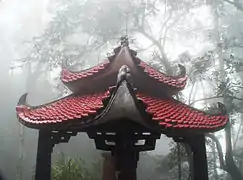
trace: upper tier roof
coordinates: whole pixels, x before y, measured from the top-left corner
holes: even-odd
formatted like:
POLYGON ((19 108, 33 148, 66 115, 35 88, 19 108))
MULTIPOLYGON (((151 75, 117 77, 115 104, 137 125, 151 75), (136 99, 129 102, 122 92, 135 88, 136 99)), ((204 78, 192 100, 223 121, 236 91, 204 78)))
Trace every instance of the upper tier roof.
POLYGON ((228 117, 223 105, 220 103, 221 113, 215 114, 209 114, 182 103, 172 98, 173 95, 184 87, 186 83, 185 73, 177 77, 171 77, 159 72, 137 58, 134 51, 130 50, 128 46, 120 46, 114 50, 115 55, 109 58, 109 61, 87 70, 80 72, 71 72, 65 68, 62 72, 61 79, 73 92, 71 95, 50 103, 34 107, 26 104, 27 93, 20 98, 16 111, 20 122, 29 127, 38 129, 47 128, 54 130, 65 130, 86 132, 91 128, 98 130, 105 127, 105 131, 113 131, 117 132, 128 121, 136 124, 141 127, 154 131, 170 134, 179 134, 190 133, 194 134, 201 133, 213 132, 223 128, 228 123, 228 117))
POLYGON ((112 86, 116 84, 116 80, 117 73, 122 65, 127 65, 129 68, 133 77, 133 82, 135 87, 142 91, 150 94, 157 95, 162 93, 171 96, 177 93, 184 88, 186 84, 187 78, 185 72, 177 76, 169 76, 153 68, 146 63, 141 60, 136 56, 136 52, 132 50, 127 46, 120 46, 114 50, 114 55, 109 57, 106 61, 92 68, 81 71, 71 71, 66 67, 63 68, 61 72, 61 80, 72 92, 81 94, 90 93, 94 93, 94 91, 104 91, 107 87, 112 86))

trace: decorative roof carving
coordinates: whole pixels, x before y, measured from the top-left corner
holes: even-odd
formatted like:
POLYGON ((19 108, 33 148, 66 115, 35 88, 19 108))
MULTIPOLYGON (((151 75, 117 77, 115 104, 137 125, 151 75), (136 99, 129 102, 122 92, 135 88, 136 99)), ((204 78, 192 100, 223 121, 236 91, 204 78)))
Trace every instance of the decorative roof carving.
POLYGON ((129 40, 127 36, 123 36, 122 38, 121 36, 121 47, 127 46, 128 48, 129 44, 129 40))
POLYGON ((120 69, 117 76, 117 84, 121 82, 122 81, 126 80, 128 83, 132 84, 132 78, 130 70, 128 66, 124 65, 120 67, 120 69))
POLYGON ((186 75, 186 69, 183 65, 179 64, 178 63, 178 67, 180 68, 180 73, 178 77, 185 77, 186 75))

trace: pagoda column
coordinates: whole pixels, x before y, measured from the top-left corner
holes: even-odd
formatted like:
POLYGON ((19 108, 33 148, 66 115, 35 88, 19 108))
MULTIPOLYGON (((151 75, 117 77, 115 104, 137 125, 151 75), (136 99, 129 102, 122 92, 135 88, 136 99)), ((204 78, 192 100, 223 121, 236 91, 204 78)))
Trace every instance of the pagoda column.
POLYGON ((121 180, 137 180, 137 163, 139 159, 139 152, 136 151, 134 145, 134 139, 128 134, 118 134, 117 136, 116 143, 116 147, 114 152, 113 153, 113 154, 115 158, 116 165, 116 169, 118 173, 118 179, 121 180))
POLYGON ((129 152, 125 152, 117 154, 116 158, 117 168, 119 179, 120 180, 137 180, 137 166, 138 156, 138 152, 137 152, 127 151, 129 152))
POLYGON ((116 174, 115 163, 115 159, 111 154, 109 151, 108 153, 104 153, 102 154, 103 160, 103 165, 102 180, 116 180, 116 174))
POLYGON ((208 180, 208 169, 206 151, 205 140, 205 136, 203 135, 199 135, 197 136, 188 138, 187 141, 189 144, 191 148, 193 157, 193 170, 192 179, 195 180, 208 180))
POLYGON ((37 152, 37 156, 35 174, 35 180, 51 180, 51 156, 53 148, 53 143, 51 137, 52 139, 51 133, 50 131, 40 130, 39 129, 38 147, 37 152))

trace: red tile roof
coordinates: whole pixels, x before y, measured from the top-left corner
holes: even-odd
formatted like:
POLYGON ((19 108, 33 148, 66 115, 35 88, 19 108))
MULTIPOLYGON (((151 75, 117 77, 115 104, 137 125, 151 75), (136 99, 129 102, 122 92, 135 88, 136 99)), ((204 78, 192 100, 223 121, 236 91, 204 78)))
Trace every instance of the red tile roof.
POLYGON ((100 72, 105 69, 108 64, 109 64, 109 60, 107 60, 98 65, 86 70, 79 72, 71 72, 70 70, 66 69, 62 69, 61 74, 61 80, 66 83, 69 82, 77 80, 91 76, 96 74, 100 72))
POLYGON ((142 100, 145 105, 146 103, 146 112, 152 115, 152 119, 156 121, 158 121, 159 125, 160 125, 166 128, 192 129, 206 129, 211 130, 223 127, 228 122, 228 118, 227 116, 219 115, 213 115, 207 114, 204 112, 193 108, 180 102, 173 99, 161 99, 155 98, 147 95, 141 94, 137 94, 138 99, 142 100))
POLYGON ((21 105, 16 107, 18 117, 25 123, 32 124, 53 124, 65 122, 72 120, 79 119, 81 119, 97 113, 97 110, 101 109, 103 106, 103 100, 108 97, 109 93, 109 91, 105 91, 107 92, 89 95, 79 96, 69 96, 44 106, 33 108, 27 107, 29 106, 21 105))
POLYGON ((185 77, 179 77, 181 78, 176 77, 168 76, 161 72, 153 68, 149 65, 146 63, 142 61, 140 61, 139 67, 141 67, 144 71, 146 73, 151 77, 167 85, 177 88, 182 89, 186 86, 187 79, 186 75, 185 77))
MULTIPOLYGON (((137 58, 139 63, 138 64, 138 68, 141 68, 149 76, 154 79, 158 80, 158 81, 167 85, 173 87, 180 89, 183 89, 185 86, 187 81, 187 77, 176 77, 168 76, 165 74, 153 68, 152 67, 141 60, 137 58)), ((65 83, 71 82, 77 80, 89 77, 95 75, 99 75, 97 74, 105 70, 110 62, 111 61, 107 60, 102 63, 89 69, 79 72, 72 72, 67 69, 63 69, 61 72, 61 80, 65 83)))
MULTIPOLYGON (((48 104, 45 106, 36 107, 32 108, 24 105, 17 106, 17 114, 19 118, 23 123, 32 124, 54 124, 67 122, 71 122, 78 119, 81 121, 93 115, 98 115, 96 111, 104 109, 103 100, 109 97, 114 88, 110 88, 109 90, 103 93, 99 93, 90 95, 78 96, 69 96, 52 103, 48 104)), ((143 94, 139 93, 140 94, 136 94, 137 98, 141 100, 146 106, 146 112, 152 115, 152 120, 156 121, 164 128, 192 129, 205 129, 212 130, 223 127, 228 121, 228 116, 210 115, 203 112, 190 107, 180 102, 173 99, 160 99, 143 94)))

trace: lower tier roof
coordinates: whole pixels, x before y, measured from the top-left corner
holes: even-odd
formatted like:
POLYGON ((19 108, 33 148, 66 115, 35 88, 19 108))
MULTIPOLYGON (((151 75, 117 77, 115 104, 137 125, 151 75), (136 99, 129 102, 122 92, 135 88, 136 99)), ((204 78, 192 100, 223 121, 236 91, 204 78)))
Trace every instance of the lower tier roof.
POLYGON ((152 120, 157 121, 160 126, 163 126, 167 128, 177 128, 181 129, 185 128, 196 129, 209 129, 207 130, 214 129, 212 130, 225 126, 228 120, 228 116, 208 114, 200 110, 198 110, 180 102, 175 100, 169 99, 159 99, 149 96, 142 94, 138 94, 137 97, 143 101, 146 105, 146 112, 150 114, 152 114, 152 120))
MULTIPOLYGON (((38 124, 43 125, 63 123, 71 123, 74 121, 80 120, 81 122, 86 120, 89 116, 89 118, 96 114, 98 110, 104 107, 102 101, 105 98, 109 96, 109 91, 89 95, 79 96, 71 95, 46 105, 31 107, 27 105, 18 105, 16 109, 19 118, 21 122, 27 125, 34 125, 38 126, 38 124)), ((25 95, 21 98, 26 98, 26 93, 25 95)))
MULTIPOLYGON (((25 124, 27 126, 38 129, 49 127, 55 128, 62 128, 66 129, 74 127, 78 124, 82 132, 82 126, 92 125, 92 122, 98 122, 100 115, 109 110, 107 107, 108 102, 113 101, 116 93, 116 88, 111 88, 104 92, 84 95, 80 96, 72 95, 66 97, 45 105, 34 107, 28 106, 26 103, 26 94, 22 97, 17 107, 17 114, 21 123, 25 124)), ((165 129, 182 130, 194 132, 212 132, 223 128, 228 123, 228 116, 223 114, 213 115, 214 114, 209 114, 191 107, 172 98, 160 98, 147 95, 136 91, 134 100, 142 106, 137 106, 139 112, 142 112, 144 119, 150 117, 149 121, 153 122, 155 128, 163 130, 165 129), (144 116, 145 114, 149 116, 144 116)))

